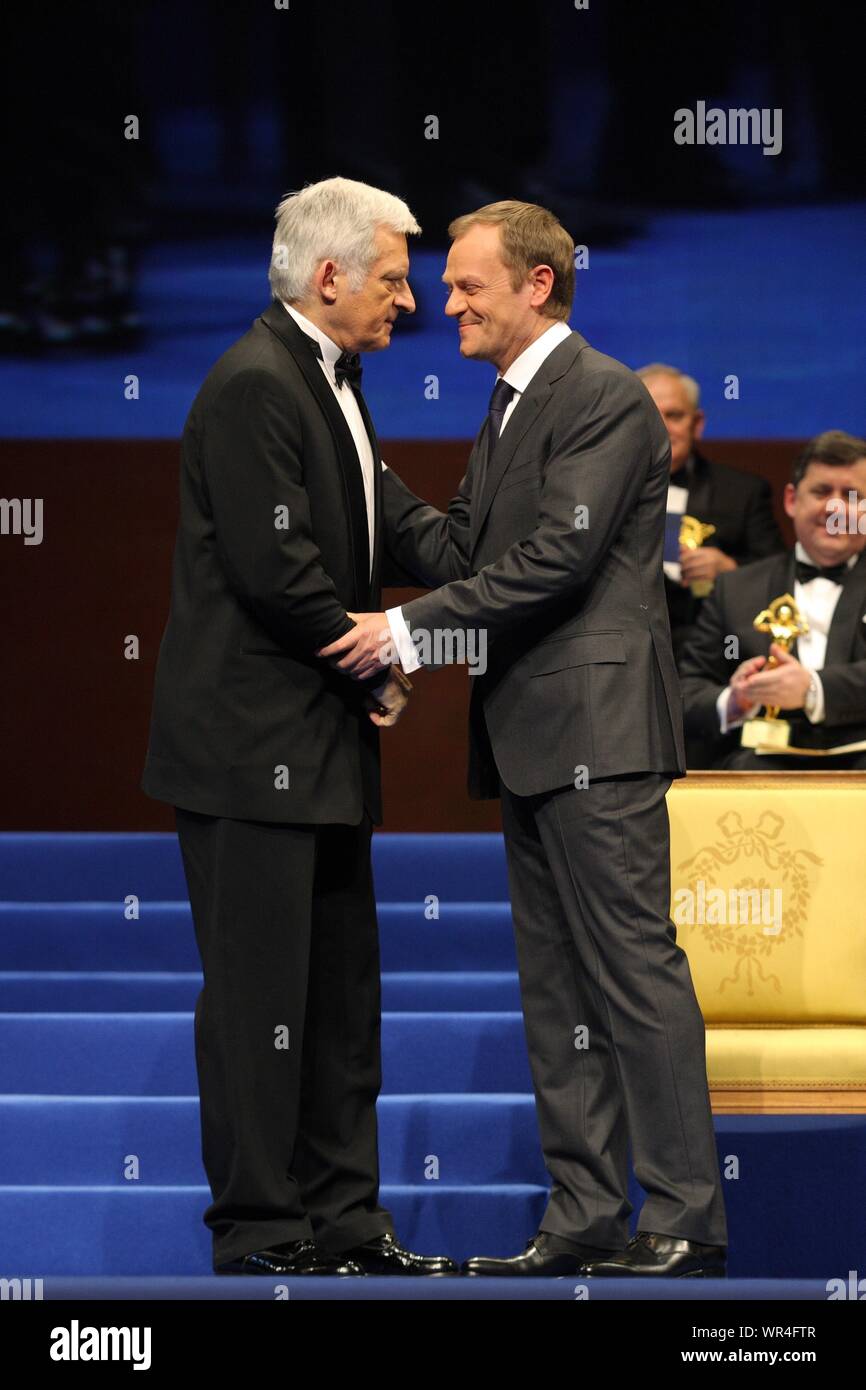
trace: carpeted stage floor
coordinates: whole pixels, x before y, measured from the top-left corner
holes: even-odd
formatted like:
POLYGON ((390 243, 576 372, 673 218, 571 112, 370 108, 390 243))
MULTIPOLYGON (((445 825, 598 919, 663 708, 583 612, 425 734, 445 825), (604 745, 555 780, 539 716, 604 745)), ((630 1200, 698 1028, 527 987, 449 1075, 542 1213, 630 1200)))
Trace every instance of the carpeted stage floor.
MULTIPOLYGON (((209 1236, 200 1217, 210 1198, 200 1157, 192 1010, 201 984, 176 837, 157 834, 0 835, 0 1222, 3 1272, 44 1279, 46 1298, 273 1298, 272 1281, 216 1279, 211 1274, 209 1236), (139 919, 126 920, 123 901, 133 893, 140 901, 139 919), (124 1177, 130 1154, 137 1158, 137 1177, 124 1177)), ((538 1142, 518 994, 501 837, 494 835, 378 835, 373 844, 383 952, 383 1093, 379 1104, 383 1198, 405 1243, 426 1252, 509 1254, 524 1248, 544 1205, 546 1177, 538 1142), (438 900, 438 918, 424 908, 431 896, 438 900)), ((640 1288, 639 1297, 827 1299, 827 1281, 864 1266, 866 1219, 862 1202, 852 1209, 845 1194, 861 1194, 866 1176, 866 1116, 728 1116, 715 1118, 720 1161, 736 1153, 741 1176, 726 1187, 730 1230, 729 1279, 640 1288), (802 1201, 808 1191, 808 1239, 802 1201)), ((334 1281, 293 1283, 292 1298, 580 1298, 573 1279, 476 1287, 473 1281, 334 1281)), ((597 1281, 592 1299, 637 1297, 632 1281, 597 1281)), ((642 1197, 632 1178, 634 1205, 642 1197)))

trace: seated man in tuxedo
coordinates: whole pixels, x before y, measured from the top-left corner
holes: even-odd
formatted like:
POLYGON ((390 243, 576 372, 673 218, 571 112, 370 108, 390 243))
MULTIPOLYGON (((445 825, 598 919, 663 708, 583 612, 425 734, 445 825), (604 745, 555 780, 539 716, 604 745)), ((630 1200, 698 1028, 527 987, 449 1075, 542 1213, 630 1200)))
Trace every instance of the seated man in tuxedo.
POLYGON ((711 596, 704 601, 692 641, 680 664, 685 726, 694 737, 716 740, 712 766, 733 769, 866 769, 866 752, 805 758, 789 753, 765 755, 740 746, 740 726, 764 705, 776 706, 791 726, 791 742, 795 747, 824 749, 866 740, 866 441, 835 430, 813 438, 797 460, 784 495, 785 512, 793 519, 796 549, 720 575, 711 596), (790 593, 809 628, 789 652, 752 626, 756 617, 776 598, 790 593), (773 653, 779 665, 767 670, 767 655, 773 653))

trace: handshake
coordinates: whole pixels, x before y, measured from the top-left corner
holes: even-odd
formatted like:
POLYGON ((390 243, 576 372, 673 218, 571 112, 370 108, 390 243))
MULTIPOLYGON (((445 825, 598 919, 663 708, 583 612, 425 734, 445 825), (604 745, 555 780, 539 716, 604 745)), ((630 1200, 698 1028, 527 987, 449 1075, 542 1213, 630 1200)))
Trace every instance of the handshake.
POLYGON ((356 626, 334 642, 316 652, 317 656, 328 660, 334 668, 356 680, 363 680, 381 673, 382 683, 373 688, 365 697, 365 704, 372 722, 380 727, 390 727, 396 724, 407 704, 412 685, 398 665, 382 663, 383 652, 391 649, 391 633, 385 613, 354 614, 349 611, 348 615, 356 626))

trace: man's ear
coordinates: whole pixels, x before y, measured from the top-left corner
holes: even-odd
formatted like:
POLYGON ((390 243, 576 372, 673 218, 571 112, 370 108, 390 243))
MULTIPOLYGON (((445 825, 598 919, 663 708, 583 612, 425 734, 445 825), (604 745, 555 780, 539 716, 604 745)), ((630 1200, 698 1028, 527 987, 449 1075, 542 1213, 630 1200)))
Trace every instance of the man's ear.
POLYGON ((792 482, 786 483, 783 495, 783 504, 786 515, 793 518, 794 514, 795 506, 796 488, 792 482))
POLYGON ((696 410, 694 417, 693 435, 695 440, 699 440, 702 438, 705 421, 705 416, 703 410, 696 410))
POLYGON ((317 292, 326 303, 333 304, 337 296, 336 276, 338 272, 338 265, 332 260, 326 259, 318 266, 313 278, 313 282, 317 292))
POLYGON ((532 287, 530 302, 531 307, 539 308, 546 303, 552 291, 554 280, 554 274, 552 268, 546 265, 537 265, 529 273, 529 280, 532 287))

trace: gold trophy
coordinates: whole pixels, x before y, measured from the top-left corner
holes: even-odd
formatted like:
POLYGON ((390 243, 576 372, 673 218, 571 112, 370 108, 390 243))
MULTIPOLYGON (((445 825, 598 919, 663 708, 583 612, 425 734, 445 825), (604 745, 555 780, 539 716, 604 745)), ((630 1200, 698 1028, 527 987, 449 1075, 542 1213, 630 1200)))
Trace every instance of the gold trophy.
MULTIPOLYGON (((775 642, 789 653, 797 637, 807 634, 810 627, 799 611, 796 601, 790 594, 786 593, 775 600, 756 616, 753 625, 757 631, 769 633, 775 642)), ((779 707, 766 706, 764 716, 751 718, 743 724, 741 734, 741 746, 749 748, 760 748, 787 749, 790 743, 791 725, 787 720, 779 719, 779 707)), ((762 670, 769 670, 779 665, 778 660, 771 654, 762 670)))
MULTIPOLYGON (((693 551, 698 548, 717 530, 714 525, 701 523, 698 519, 685 513, 681 519, 679 538, 679 545, 693 551)), ((698 580, 691 583, 690 587, 694 598, 706 598, 713 591, 713 580, 698 580)))

